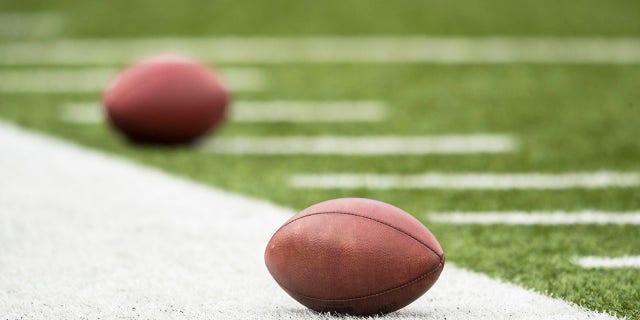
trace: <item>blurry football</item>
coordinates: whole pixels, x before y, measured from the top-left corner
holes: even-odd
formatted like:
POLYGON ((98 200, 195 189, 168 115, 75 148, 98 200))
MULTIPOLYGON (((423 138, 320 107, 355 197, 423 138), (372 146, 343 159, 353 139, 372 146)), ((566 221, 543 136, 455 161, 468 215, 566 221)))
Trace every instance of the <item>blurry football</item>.
POLYGON ((409 304, 425 293, 437 280, 444 266, 444 253, 436 238, 422 223, 401 209, 383 202, 369 199, 344 198, 322 202, 307 208, 290 219, 273 235, 266 249, 265 260, 267 268, 278 284, 292 297, 309 308, 321 312, 333 312, 357 315, 368 315, 392 312, 409 304))
POLYGON ((229 102, 229 93, 217 75, 204 65, 185 57, 167 56, 157 56, 142 61, 129 67, 116 77, 103 96, 103 106, 111 124, 131 141, 141 143, 175 144, 192 142, 219 126, 225 118, 229 102))

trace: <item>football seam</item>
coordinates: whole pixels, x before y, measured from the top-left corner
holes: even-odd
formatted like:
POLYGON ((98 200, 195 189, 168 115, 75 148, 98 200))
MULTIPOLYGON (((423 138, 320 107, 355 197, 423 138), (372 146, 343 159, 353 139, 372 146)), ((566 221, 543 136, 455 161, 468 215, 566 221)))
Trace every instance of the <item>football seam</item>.
POLYGON ((327 299, 308 296, 291 289, 283 285, 279 281, 275 280, 281 287, 305 298, 318 301, 333 302, 343 302, 363 299, 386 294, 395 290, 408 286, 425 278, 439 271, 441 271, 444 265, 444 253, 441 255, 435 250, 426 244, 410 234, 398 228, 377 219, 350 212, 329 211, 327 212, 318 212, 305 215, 292 220, 286 223, 277 230, 276 233, 290 224, 306 217, 324 214, 341 214, 354 216, 370 220, 379 223, 395 230, 411 238, 425 247, 435 254, 440 259, 438 265, 434 268, 424 273, 413 279, 382 291, 362 296, 340 299, 327 299))
POLYGON ((411 285, 437 272, 441 271, 444 265, 441 261, 437 267, 411 280, 391 288, 378 292, 361 296, 349 298, 337 299, 330 299, 320 298, 308 296, 297 291, 293 290, 276 280, 276 281, 281 287, 298 295, 307 299, 318 301, 327 302, 344 302, 364 299, 382 295, 386 294, 391 292, 411 285))
POLYGON ((276 233, 288 225, 298 220, 302 219, 306 217, 324 214, 341 214, 355 216, 363 218, 377 222, 393 229, 413 239, 427 248, 435 254, 440 258, 440 262, 442 265, 444 261, 444 254, 440 254, 435 250, 428 245, 407 232, 404 231, 396 227, 386 223, 377 219, 350 212, 330 211, 325 212, 320 212, 312 213, 299 217, 288 222, 281 226, 276 233))

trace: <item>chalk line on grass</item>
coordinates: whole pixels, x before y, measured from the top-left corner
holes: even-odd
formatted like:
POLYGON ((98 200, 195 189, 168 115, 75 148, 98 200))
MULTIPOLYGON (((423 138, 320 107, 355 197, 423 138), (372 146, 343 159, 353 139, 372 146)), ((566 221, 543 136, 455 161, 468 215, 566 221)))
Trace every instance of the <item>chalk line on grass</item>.
POLYGON ((80 124, 98 124, 104 122, 105 116, 103 113, 101 104, 97 102, 72 102, 70 103, 65 103, 62 108, 60 116, 60 119, 65 122, 80 124))
POLYGON ((17 39, 34 38, 46 38, 56 36, 63 32, 64 20, 60 14, 53 12, 2 12, 0 15, 0 38, 13 38, 17 39))
POLYGON ((353 37, 330 36, 300 37, 285 37, 152 38, 120 39, 64 39, 49 42, 19 41, 0 45, 0 64, 10 65, 25 64, 64 64, 75 65, 98 64, 121 64, 151 54, 168 51, 189 54, 211 62, 222 63, 406 63, 461 64, 539 63, 544 64, 589 64, 593 63, 640 64, 640 38, 617 38, 595 37, 590 38, 546 37, 453 37, 387 36, 353 37))
MULTIPOLYGON (((0 314, 8 318, 37 319, 66 318, 144 318, 305 319, 358 319, 350 317, 335 317, 310 312, 287 296, 270 277, 264 265, 263 252, 268 239, 294 212, 266 202, 207 187, 166 174, 156 170, 19 129, 0 122, 0 169, 0 234, 0 289, 0 314)), ((435 286, 424 296, 403 310, 381 318, 386 319, 489 319, 511 318, 530 319, 614 319, 609 316, 584 309, 559 299, 552 298, 472 272, 461 269, 449 263, 435 286)))
POLYGON ((588 189, 614 187, 640 187, 640 173, 630 172, 597 171, 595 172, 583 172, 554 174, 538 173, 505 173, 501 174, 481 173, 463 173, 459 174, 431 173, 408 175, 380 174, 354 174, 348 173, 326 174, 295 174, 289 179, 290 186, 298 188, 325 189, 355 189, 359 188, 376 189, 456 189, 499 190, 528 189, 549 189, 553 190, 577 188, 584 188, 588 189))
MULTIPOLYGON (((93 68, 67 68, 63 69, 49 68, 0 70, 0 93, 93 93, 102 92, 117 74, 119 70, 112 68, 91 67, 93 68)), ((257 69, 247 68, 221 69, 220 72, 232 91, 261 91, 266 84, 263 73, 257 69)))
POLYGON ((7 93, 89 93, 99 92, 105 89, 110 80, 114 78, 117 73, 117 69, 107 68, 65 69, 57 69, 41 68, 39 69, 22 69, 0 70, 0 92, 7 93))
POLYGON ((269 155, 285 155, 298 154, 321 155, 359 155, 376 156, 406 154, 462 154, 485 153, 507 153, 516 150, 517 144, 512 136, 497 134, 471 134, 468 135, 401 136, 294 136, 272 137, 217 137, 204 143, 201 148, 207 152, 226 154, 269 155))
POLYGON ((630 212, 609 212, 589 210, 573 212, 556 211, 550 212, 524 212, 520 211, 512 212, 452 212, 430 213, 425 216, 431 221, 454 224, 469 224, 492 225, 496 224, 505 225, 567 225, 590 224, 603 225, 607 224, 630 225, 640 225, 640 212, 636 211, 630 212))
POLYGON ((578 257, 573 260, 574 263, 579 266, 585 268, 600 268, 604 269, 625 268, 640 268, 640 256, 607 257, 589 256, 584 257, 578 257))
MULTIPOLYGON (((385 104, 378 101, 270 101, 241 101, 232 102, 230 120, 239 123, 259 123, 282 122, 307 123, 376 122, 385 118, 385 104)), ((91 124, 100 123, 103 119, 99 104, 95 102, 73 102, 64 104, 60 117, 64 121, 75 123, 91 124)))
POLYGON ((384 103, 380 101, 363 101, 355 100, 353 101, 239 101, 233 104, 232 109, 232 119, 236 122, 326 122, 374 122, 381 121, 385 118, 386 112, 386 107, 384 103))

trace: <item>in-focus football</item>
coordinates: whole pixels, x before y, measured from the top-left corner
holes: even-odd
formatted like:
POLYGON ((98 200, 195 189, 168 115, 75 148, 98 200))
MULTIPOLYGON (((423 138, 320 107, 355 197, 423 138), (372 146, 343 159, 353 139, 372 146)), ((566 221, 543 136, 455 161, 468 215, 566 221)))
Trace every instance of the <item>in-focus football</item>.
POLYGON ((427 291, 437 280, 443 268, 445 259, 442 248, 431 232, 415 218, 397 207, 376 200, 356 198, 344 198, 322 202, 307 208, 290 219, 273 235, 266 248, 265 257, 266 266, 278 284, 292 297, 309 308, 321 312, 333 312, 357 315, 370 315, 395 311, 411 303, 427 291))
POLYGON ((215 73, 202 64, 185 57, 163 55, 146 59, 129 67, 116 77, 103 96, 103 106, 111 124, 132 142, 167 144, 188 143, 202 136, 222 123, 225 117, 230 98, 227 90, 215 73))

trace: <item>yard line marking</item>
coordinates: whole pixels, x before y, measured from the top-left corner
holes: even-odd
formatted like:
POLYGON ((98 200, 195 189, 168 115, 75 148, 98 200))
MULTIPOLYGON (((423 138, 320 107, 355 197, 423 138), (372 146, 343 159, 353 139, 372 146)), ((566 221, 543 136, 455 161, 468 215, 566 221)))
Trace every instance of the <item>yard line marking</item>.
POLYGON ((64 22, 62 16, 54 12, 5 12, 0 14, 0 37, 5 38, 40 38, 56 36, 62 32, 64 22))
POLYGON ((217 137, 202 144, 202 149, 208 152, 225 154, 282 155, 296 154, 319 155, 358 155, 377 156, 407 154, 462 154, 485 153, 501 153, 512 152, 516 147, 516 143, 510 135, 488 134, 473 134, 471 135, 445 135, 423 136, 359 136, 355 137, 341 136, 299 136, 277 137, 217 137))
MULTIPOLYGON (((102 92, 116 75, 119 70, 112 68, 54 69, 28 69, 0 70, 0 92, 5 93, 89 93, 102 92)), ((257 91, 263 89, 266 83, 262 72, 256 69, 244 68, 231 68, 220 71, 222 76, 228 83, 232 91, 257 91)))
POLYGON ((62 112, 60 116, 60 119, 66 122, 81 124, 95 124, 102 123, 105 118, 105 116, 102 111, 102 105, 96 102, 74 102, 72 103, 68 103, 63 106, 62 112))
POLYGON ((158 52, 169 51, 193 55, 201 59, 218 63, 421 63, 446 64, 499 64, 503 63, 580 64, 635 64, 640 63, 640 38, 607 38, 603 37, 587 38, 544 37, 439 37, 401 36, 343 37, 339 36, 303 37, 245 37, 177 38, 95 39, 65 39, 49 42, 21 41, 0 45, 0 64, 66 64, 75 65, 98 64, 122 64, 158 52))
MULTIPOLYGON (((231 121, 236 122, 256 123, 261 122, 353 122, 374 122, 383 120, 385 116, 385 104, 379 101, 323 101, 319 102, 309 101, 242 101, 232 102, 231 111, 231 121)), ((61 120, 69 122, 91 124, 101 122, 103 118, 99 104, 95 102, 75 102, 66 104, 61 115, 61 120)))
POLYGON ((93 68, 89 69, 48 69, 0 70, 0 92, 7 93, 88 93, 99 92, 105 89, 108 83, 117 73, 117 69, 107 68, 93 68))
POLYGON ((232 111, 232 119, 236 122, 375 122, 383 120, 385 116, 385 106, 383 102, 377 101, 320 101, 316 102, 310 101, 239 101, 233 104, 232 111))
POLYGON ((575 258, 573 262, 577 265, 584 268, 640 268, 640 256, 626 256, 614 258, 610 257, 587 256, 585 257, 579 257, 575 258))
POLYGON ((569 212, 556 211, 554 212, 523 212, 519 211, 507 212, 454 212, 430 213, 426 216, 430 221, 454 224, 507 225, 567 225, 590 224, 603 225, 608 224, 631 225, 640 225, 640 211, 628 212, 607 212, 588 210, 589 211, 569 212))
POLYGON ((298 174, 291 177, 289 182, 291 186, 299 188, 330 189, 355 189, 359 188, 376 189, 472 189, 483 190, 538 189, 557 189, 584 188, 588 189, 612 187, 640 187, 640 173, 628 172, 596 171, 598 172, 586 172, 555 174, 533 173, 507 174, 474 173, 458 174, 432 173, 409 175, 377 174, 298 174))
MULTIPOLYGON (((144 314, 161 317, 174 314, 182 318, 268 319, 356 320, 361 318, 336 316, 312 312, 294 301, 273 281, 264 266, 263 253, 270 236, 295 212, 263 201, 205 186, 118 158, 23 130, 0 121, 0 168, 12 168, 0 171, 0 241, 2 245, 0 286, 15 294, 4 295, 0 308, 0 314, 7 318, 80 318, 89 315, 95 318, 132 318, 144 314), (46 154, 45 160, 33 154, 46 154), (135 306, 123 302, 123 296, 135 306), (219 298, 211 304, 211 297, 219 298)), ((437 283, 422 297, 398 312, 380 319, 498 319, 506 317, 521 319, 617 319, 611 316, 582 308, 571 303, 462 269, 448 262, 437 283)))

